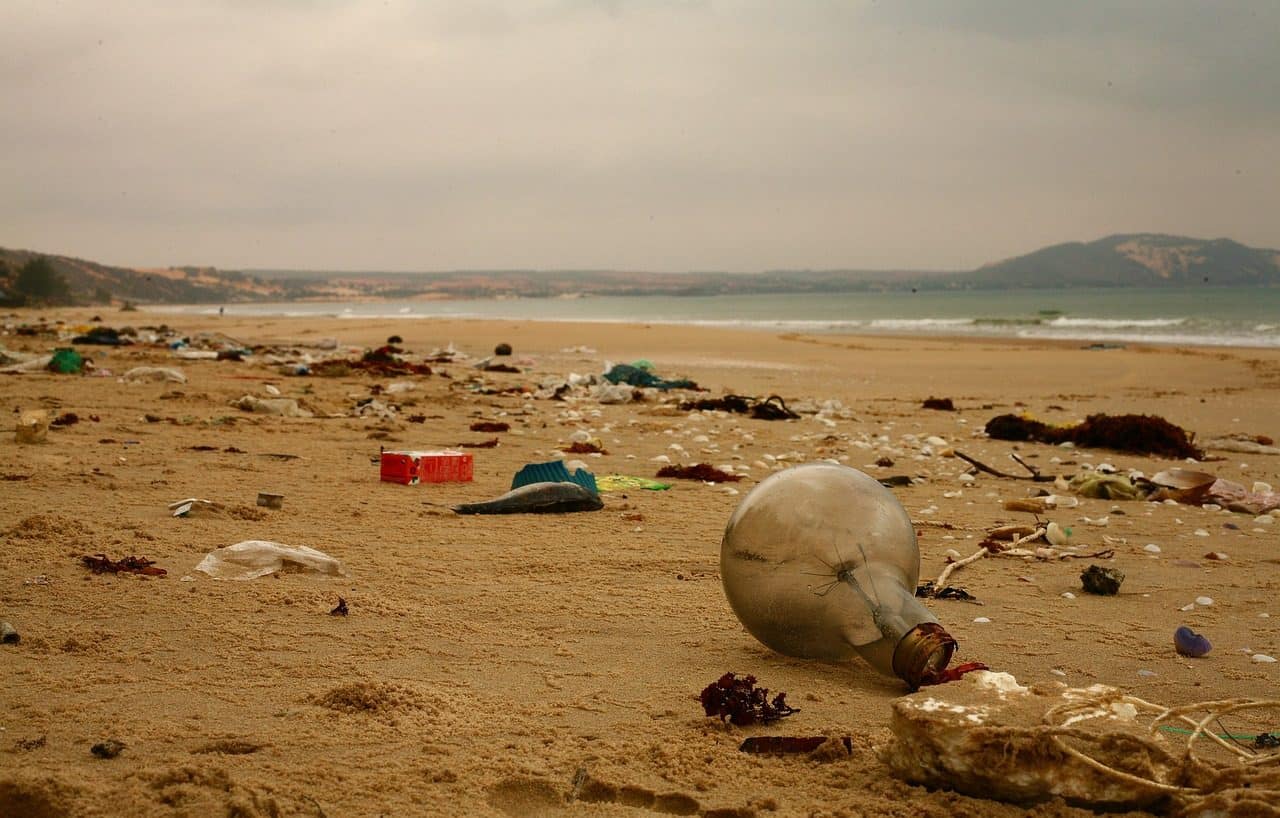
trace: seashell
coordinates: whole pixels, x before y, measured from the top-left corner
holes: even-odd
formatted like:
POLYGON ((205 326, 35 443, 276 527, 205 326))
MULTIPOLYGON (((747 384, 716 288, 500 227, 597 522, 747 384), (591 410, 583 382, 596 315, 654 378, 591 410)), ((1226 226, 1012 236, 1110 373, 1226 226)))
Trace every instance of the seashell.
POLYGON ((1190 627, 1182 626, 1175 631, 1174 638, 1175 651, 1180 655, 1195 658, 1202 657, 1211 651, 1211 644, 1207 638, 1194 632, 1190 627))

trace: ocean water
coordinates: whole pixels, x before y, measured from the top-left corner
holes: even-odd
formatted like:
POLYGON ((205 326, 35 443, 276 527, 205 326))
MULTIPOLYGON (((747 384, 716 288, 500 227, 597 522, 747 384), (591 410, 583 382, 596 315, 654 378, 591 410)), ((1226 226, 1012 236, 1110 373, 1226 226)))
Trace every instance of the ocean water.
MULTIPOLYGON (((474 299, 443 301, 311 302, 227 304, 226 313, 241 316, 327 316, 355 320, 363 318, 428 319, 436 317, 522 319, 560 321, 668 323, 745 328, 777 332, 840 333, 1061 339, 1094 342, 1261 347, 1280 347, 1280 288, 1239 288, 1207 287, 1178 289, 1089 289, 1001 291, 844 293, 712 296, 653 296, 529 299, 474 299)), ((148 307, 158 312, 216 314, 218 306, 148 307)))

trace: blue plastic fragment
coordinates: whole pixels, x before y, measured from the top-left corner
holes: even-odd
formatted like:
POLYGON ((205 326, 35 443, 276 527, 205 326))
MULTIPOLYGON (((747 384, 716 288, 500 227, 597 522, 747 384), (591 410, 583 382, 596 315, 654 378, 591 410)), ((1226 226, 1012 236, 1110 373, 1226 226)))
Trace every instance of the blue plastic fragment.
POLYGON ((515 489, 525 485, 542 482, 571 482, 579 485, 595 494, 599 493, 594 475, 590 471, 580 468, 571 474, 561 460, 542 463, 526 464, 514 475, 510 489, 515 489))

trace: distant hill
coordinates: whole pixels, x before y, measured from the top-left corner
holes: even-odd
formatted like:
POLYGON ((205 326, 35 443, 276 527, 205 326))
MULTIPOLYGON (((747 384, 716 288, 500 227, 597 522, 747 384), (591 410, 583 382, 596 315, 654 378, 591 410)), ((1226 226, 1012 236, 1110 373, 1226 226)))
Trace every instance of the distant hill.
POLYGON ((154 269, 116 267, 66 256, 0 248, 0 290, 8 291, 20 268, 33 257, 44 256, 56 272, 65 278, 77 303, 104 303, 112 298, 122 301, 180 303, 206 303, 248 301, 285 297, 290 289, 283 282, 266 282, 240 272, 194 267, 154 269))
POLYGON ((1280 251, 1251 248, 1229 239, 1209 240, 1158 234, 1120 234, 1086 243, 1074 242, 1050 246, 1022 256, 986 265, 952 280, 952 286, 992 288, 1048 288, 1072 286, 1112 286, 1129 287, 1208 285, 1280 285, 1280 251))
MULTIPOLYGON (((1157 234, 1122 234, 1093 241, 1061 244, 964 272, 833 270, 780 270, 757 273, 707 272, 671 273, 604 270, 508 270, 407 273, 273 270, 223 271, 208 267, 177 267, 157 269, 115 267, 59 255, 44 256, 66 278, 77 301, 90 304, 109 298, 146 303, 230 303, 239 301, 518 297, 522 298, 649 295, 721 295, 960 289, 1057 288, 1085 286, 1125 287, 1228 286, 1280 286, 1280 251, 1248 247, 1228 239, 1209 240, 1157 234)), ((0 290, 9 289, 18 269, 37 253, 0 248, 0 290)))

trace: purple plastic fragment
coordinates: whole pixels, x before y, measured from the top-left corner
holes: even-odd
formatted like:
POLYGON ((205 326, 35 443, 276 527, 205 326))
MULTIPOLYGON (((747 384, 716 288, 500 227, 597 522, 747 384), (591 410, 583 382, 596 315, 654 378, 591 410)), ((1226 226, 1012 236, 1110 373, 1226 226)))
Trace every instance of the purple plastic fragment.
POLYGON ((1211 644, 1207 638, 1195 633, 1190 627, 1182 626, 1175 631, 1174 642, 1177 653, 1184 656, 1195 658, 1202 657, 1211 651, 1211 644))

